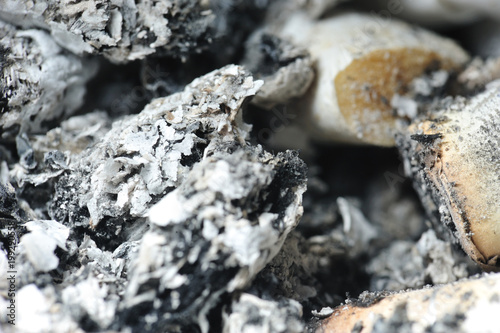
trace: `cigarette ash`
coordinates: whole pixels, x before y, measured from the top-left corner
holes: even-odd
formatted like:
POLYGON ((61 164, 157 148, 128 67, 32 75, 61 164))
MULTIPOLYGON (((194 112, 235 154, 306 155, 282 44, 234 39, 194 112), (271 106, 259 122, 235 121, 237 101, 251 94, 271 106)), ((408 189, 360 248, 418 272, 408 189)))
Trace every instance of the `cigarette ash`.
POLYGON ((86 90, 85 84, 95 73, 97 69, 97 63, 91 60, 83 59, 64 51, 47 32, 35 29, 21 30, 12 25, 0 21, 0 127, 2 140, 11 140, 19 133, 42 133, 56 124, 62 119, 74 113, 83 103, 83 98, 86 90))
POLYGON ((239 297, 232 302, 229 314, 226 315, 224 325, 224 332, 232 333, 249 332, 266 332, 286 333, 284 332, 297 333, 304 332, 305 328, 302 318, 302 306, 296 301, 288 299, 282 299, 277 301, 273 298, 267 300, 248 293, 242 293, 239 297), (252 317, 252 321, 247 320, 252 317))
MULTIPOLYGON (((326 306, 336 306, 344 302, 346 297, 356 296, 366 290, 380 290, 375 288, 392 287, 396 290, 414 288, 444 280, 455 281, 476 271, 465 256, 447 243, 433 236, 432 232, 422 235, 427 228, 417 197, 412 193, 409 181, 396 182, 390 186, 384 181, 384 167, 380 173, 373 170, 370 176, 353 173, 364 186, 366 193, 353 191, 352 187, 355 182, 348 182, 351 186, 344 189, 338 177, 345 177, 346 173, 337 172, 325 183, 325 178, 317 179, 320 174, 313 172, 310 176, 308 190, 304 196, 304 215, 296 230, 289 235, 281 251, 259 275, 247 293, 266 299, 293 299, 301 304, 304 318, 312 330, 317 319, 313 315, 326 306), (409 259, 401 261, 402 253, 393 250, 394 244, 407 244, 406 250, 412 248, 412 252, 403 254, 409 259), (382 264, 394 263, 393 271, 382 264), (447 271, 440 272, 444 263, 447 271), (342 193, 350 195, 347 197, 338 196, 342 193)), ((357 171, 362 172, 372 157, 368 150, 349 150, 350 154, 340 149, 331 155, 336 158, 349 158, 360 167, 357 171)), ((327 169, 329 164, 322 164, 327 169)))
MULTIPOLYGON (((6 41, 29 45, 24 54, 42 54, 43 44, 55 46, 56 55, 79 61, 80 65, 61 69, 60 74, 71 73, 71 79, 56 77, 62 85, 76 81, 82 88, 91 73, 86 64, 97 62, 106 67, 92 83, 92 93, 81 114, 59 122, 76 111, 81 101, 74 99, 61 115, 54 110, 40 115, 39 128, 21 116, 37 99, 30 100, 9 118, 13 125, 1 133, 11 141, 0 145, 0 318, 2 331, 15 332, 5 319, 9 302, 6 296, 9 235, 6 225, 16 225, 17 273, 18 330, 29 332, 82 332, 86 331, 141 332, 296 332, 311 331, 340 304, 375 303, 389 293, 361 293, 366 290, 399 290, 455 281, 476 272, 468 259, 447 240, 441 240, 441 231, 428 230, 421 208, 397 165, 408 167, 414 163, 404 151, 402 161, 394 161, 394 151, 375 149, 327 147, 306 142, 301 157, 307 159, 310 174, 296 152, 287 151, 304 133, 301 122, 292 123, 286 108, 304 94, 315 74, 309 53, 258 26, 262 20, 272 25, 297 9, 318 18, 340 1, 335 0, 291 1, 173 1, 166 3, 143 1, 139 4, 94 0, 78 3, 37 2, 25 16, 29 1, 7 1, 0 11, 0 17, 25 27, 40 27, 48 31, 13 29, 6 41), (283 152, 272 154, 249 142, 264 142, 255 136, 264 128, 276 130, 267 148, 283 152), (138 88, 145 93, 136 100, 121 100, 117 93, 138 88), (242 109, 250 102, 246 116, 261 125, 254 132, 242 119, 242 109), (81 54, 100 54, 112 61, 74 56, 62 48, 81 54), (201 77, 207 71, 235 61, 247 67, 227 66, 201 77), (158 95, 171 95, 153 100, 139 113, 144 105, 158 95), (119 83, 113 74, 125 72, 119 83), (17 38, 35 34, 44 38, 17 38), (120 64, 142 58, 141 63, 120 64)), ((461 100, 444 97, 455 77, 431 67, 427 73, 410 83, 408 95, 395 97, 390 101, 396 114, 407 123, 461 100)), ((470 93, 483 88, 493 75, 482 62, 465 74, 460 88, 470 93)), ((377 318, 374 331, 412 330, 405 303, 389 319, 377 318)), ((437 331, 456 330, 469 314, 456 311, 427 329, 437 331)), ((477 307, 467 322, 471 328, 479 321, 491 321, 490 301, 477 307)), ((52 110, 65 103, 67 90, 46 89, 59 97, 52 110)), ((418 137, 430 152, 441 138, 418 137)), ((0 49, 1 66, 12 66, 8 58, 12 49, 0 49)), ((434 205, 431 197, 423 197, 424 204, 434 205)), ((2 96, 1 108, 9 101, 2 96)))
POLYGON ((2 220, 6 220, 21 221, 25 217, 25 213, 20 207, 16 197, 15 188, 11 184, 7 182, 3 182, 3 178, 1 183, 0 181, 0 217, 2 220))
POLYGON ((205 149, 213 149, 218 142, 235 140, 243 142, 250 127, 242 122, 237 112, 245 100, 255 92, 262 83, 255 81, 238 66, 229 66, 194 81, 182 92, 152 101, 140 114, 115 122, 111 130, 91 149, 82 152, 69 167, 72 171, 63 175, 56 185, 55 196, 49 208, 51 216, 59 221, 66 221, 73 227, 83 226, 101 232, 100 222, 105 219, 107 224, 112 225, 119 223, 108 231, 115 237, 119 235, 123 219, 133 219, 145 217, 149 207, 182 182, 186 174, 196 162, 200 161, 205 154, 205 149))
POLYGON ((44 135, 22 135, 17 138, 17 151, 24 151, 22 158, 18 163, 12 163, 9 168, 5 163, 5 179, 9 179, 16 187, 15 191, 20 201, 20 206, 24 215, 19 221, 27 221, 31 219, 50 219, 47 202, 53 197, 55 184, 59 178, 69 171, 72 160, 81 153, 84 149, 98 141, 109 130, 110 120, 104 112, 97 111, 80 116, 74 116, 60 124, 60 126, 49 131, 44 135))
POLYGON ((114 63, 122 63, 145 58, 151 55, 160 55, 183 59, 210 49, 220 40, 227 44, 226 56, 230 57, 238 51, 238 46, 251 30, 261 21, 267 4, 256 1, 229 1, 223 0, 213 1, 179 0, 165 2, 148 0, 139 2, 127 1, 93 0, 75 4, 69 1, 59 1, 53 0, 33 2, 27 1, 5 0, 0 11, 0 19, 27 28, 41 28, 49 31, 59 45, 78 55, 93 54, 101 54, 114 63))
POLYGON ((245 57, 243 63, 256 77, 263 80, 264 84, 252 101, 252 103, 261 107, 268 109, 280 104, 284 104, 289 102, 295 98, 302 96, 306 92, 313 80, 314 76, 313 62, 309 54, 305 49, 298 47, 287 41, 264 30, 260 30, 255 33, 247 40, 245 57))
POLYGON ((204 331, 208 330, 209 323, 205 317, 210 309, 217 304, 222 294, 246 287, 259 271, 276 255, 290 230, 296 225, 301 214, 301 194, 305 190, 304 165, 293 153, 281 153, 274 157, 257 147, 236 145, 230 143, 221 145, 211 155, 195 166, 181 185, 150 209, 149 217, 153 227, 143 237, 139 253, 130 272, 130 279, 123 304, 123 320, 134 327, 178 329, 196 324, 204 331), (148 313, 147 316, 132 316, 137 313, 148 313))
MULTIPOLYGON (((165 96, 182 90, 184 86, 196 78, 206 73, 231 63, 242 63, 241 59, 244 53, 244 42, 253 31, 262 24, 268 4, 266 0, 239 0, 233 1, 218 0, 209 2, 210 8, 216 18, 212 23, 212 29, 210 37, 204 39, 210 44, 205 47, 203 52, 192 52, 180 58, 177 54, 173 54, 162 52, 156 52, 154 56, 143 58, 140 71, 141 84, 146 92, 150 93, 154 97, 165 96)), ((252 70, 253 77, 260 80, 256 72, 252 70)))
POLYGON ((357 149, 327 148, 318 145, 318 153, 323 157, 309 163, 325 169, 329 176, 311 169, 308 190, 304 196, 304 215, 296 230, 288 236, 281 251, 259 275, 247 293, 260 297, 293 299, 301 304, 308 329, 314 330, 321 316, 315 317, 323 307, 341 305, 346 299, 354 301, 356 296, 367 290, 403 290, 422 287, 426 285, 453 282, 478 272, 477 268, 467 256, 449 242, 439 239, 430 228, 418 199, 411 187, 411 181, 403 177, 402 160, 397 160, 397 151, 378 151, 371 148, 357 149), (336 170, 337 160, 350 160, 350 172, 336 170), (371 162, 377 156, 384 156, 386 160, 374 167, 371 162), (387 179, 388 173, 393 179, 387 179))
POLYGON ((211 36, 210 29, 215 17, 208 7, 198 1, 188 0, 180 0, 167 2, 145 1, 137 3, 128 1, 113 1, 103 0, 87 1, 77 4, 66 1, 41 1, 35 5, 29 1, 16 1, 6 0, 0 11, 0 17, 5 21, 25 27, 40 27, 50 31, 57 43, 74 53, 80 55, 87 53, 98 53, 103 54, 113 62, 122 62, 143 58, 147 55, 154 53, 157 48, 174 55, 180 56, 195 51, 200 51, 207 43, 211 36))
POLYGON ((458 81, 463 87, 463 95, 467 96, 472 95, 472 96, 486 89, 486 85, 492 81, 500 79, 500 57, 492 57, 485 60, 478 57, 473 59, 467 67, 462 71, 458 77, 458 81))
POLYGON ((373 275, 371 282, 370 290, 375 291, 380 291, 384 290, 395 291, 404 290, 409 288, 414 289, 420 288, 428 284, 434 285, 455 282, 462 278, 468 277, 474 270, 470 261, 466 259, 465 255, 456 251, 452 251, 451 244, 437 238, 434 230, 427 230, 416 243, 409 241, 396 241, 369 262, 366 269, 369 273, 373 275), (400 258, 395 261, 394 258, 400 258))
MULTIPOLYGON (((27 221, 17 254, 19 294, 33 296, 38 302, 20 317, 20 327, 29 331, 34 325, 28 318, 35 313, 45 318, 43 329, 79 327, 90 331, 106 329, 152 331, 168 327, 174 330, 187 329, 207 331, 212 324, 205 318, 213 307, 220 306, 221 295, 234 293, 248 286, 256 275, 277 254, 290 230, 295 227, 302 213, 301 198, 305 188, 305 164, 291 151, 275 156, 245 142, 251 127, 242 121, 240 110, 244 102, 262 85, 240 67, 231 65, 196 79, 183 92, 152 101, 140 114, 115 121, 110 127, 109 118, 99 112, 71 118, 43 136, 26 137, 26 144, 32 152, 34 167, 28 168, 20 162, 12 166, 9 175, 17 184, 17 198, 13 188, 6 188, 3 209, 22 222, 27 221), (48 211, 34 210, 27 206, 31 218, 22 219, 13 207, 24 201, 40 205, 51 196, 35 196, 45 183, 53 192, 48 211), (25 188, 31 188, 32 196, 25 198, 25 188), (46 216, 55 220, 39 219, 46 216), (48 310, 56 306, 59 311, 48 310)), ((291 312, 299 322, 299 310, 291 312)), ((290 299, 291 307, 300 308, 290 299)))

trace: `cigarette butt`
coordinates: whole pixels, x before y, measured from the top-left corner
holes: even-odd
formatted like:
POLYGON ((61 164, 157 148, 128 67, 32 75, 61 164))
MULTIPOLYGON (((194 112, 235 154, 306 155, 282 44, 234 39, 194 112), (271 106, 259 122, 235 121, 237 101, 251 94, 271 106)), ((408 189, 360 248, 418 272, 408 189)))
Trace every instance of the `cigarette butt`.
POLYGON ((294 106, 304 115, 309 131, 313 137, 324 141, 372 144, 386 146, 394 146, 394 126, 397 118, 390 103, 394 95, 403 96, 408 92, 410 82, 431 68, 449 71, 459 68, 469 59, 468 54, 453 41, 393 19, 383 19, 355 13, 345 13, 320 21, 313 21, 305 15, 294 15, 277 33, 306 48, 316 63, 316 79, 305 98, 294 106))
POLYGON ((500 80, 487 86, 486 91, 468 100, 460 99, 447 109, 432 116, 432 118, 417 122, 410 126, 407 140, 411 139, 408 156, 417 174, 416 179, 421 179, 424 183, 416 186, 420 193, 429 192, 441 215, 441 219, 459 240, 466 253, 486 270, 500 270, 500 176, 500 80))
POLYGON ((434 324, 445 321, 447 317, 465 319, 455 323, 457 331, 470 332, 472 327, 474 332, 490 332, 491 327, 497 327, 495 311, 498 311, 498 305, 492 306, 491 299, 500 295, 500 274, 492 274, 478 278, 474 278, 431 288, 393 293, 368 294, 356 301, 346 305, 342 305, 335 308, 331 316, 323 321, 317 329, 317 333, 327 333, 358 332, 367 333, 385 331, 378 325, 395 319, 399 324, 411 324, 412 332, 425 332, 434 324), (374 328, 378 326, 378 331, 374 328))

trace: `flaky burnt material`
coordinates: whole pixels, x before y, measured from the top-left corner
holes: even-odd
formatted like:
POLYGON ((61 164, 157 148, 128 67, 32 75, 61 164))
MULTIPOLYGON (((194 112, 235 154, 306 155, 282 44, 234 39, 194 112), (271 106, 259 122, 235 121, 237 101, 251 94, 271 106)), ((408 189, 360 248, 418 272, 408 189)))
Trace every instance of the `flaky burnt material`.
POLYGON ((160 49, 165 53, 178 56, 188 54, 193 51, 200 51, 211 39, 209 31, 215 16, 209 9, 206 1, 187 0, 165 1, 146 1, 100 0, 79 1, 39 0, 34 1, 14 0, 0 0, 0 19, 27 28, 41 28, 49 31, 58 44, 76 54, 103 54, 110 60, 117 63, 142 59, 160 49))
POLYGON ((0 138, 4 140, 13 140, 18 133, 39 133, 51 128, 51 124, 76 112, 83 103, 86 89, 85 84, 95 73, 97 69, 97 63, 90 59, 84 59, 74 56, 57 45, 55 41, 47 32, 35 29, 21 30, 12 25, 0 21, 0 138))

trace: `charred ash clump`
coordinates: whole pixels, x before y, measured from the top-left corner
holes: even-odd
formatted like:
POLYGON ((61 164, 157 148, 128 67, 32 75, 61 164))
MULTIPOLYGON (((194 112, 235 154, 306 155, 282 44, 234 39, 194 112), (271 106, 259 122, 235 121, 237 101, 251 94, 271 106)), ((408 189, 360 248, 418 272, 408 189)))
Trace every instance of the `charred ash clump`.
POLYGON ((28 133, 42 133, 51 128, 51 124, 60 122, 64 117, 74 114, 83 103, 86 89, 85 84, 95 73, 98 67, 95 61, 78 57, 65 50, 53 40, 48 32, 36 29, 23 30, 0 20, 0 141, 13 141, 17 134, 28 133))
POLYGON ((195 166, 183 183, 151 209, 150 218, 153 226, 143 237, 138 254, 129 273, 130 281, 122 304, 124 324, 140 329, 145 328, 155 330, 165 329, 175 331, 195 324, 205 330, 211 326, 206 317, 211 309, 218 305, 223 295, 245 288, 259 271, 266 265, 279 250, 288 233, 296 224, 300 215, 301 194, 305 189, 305 165, 292 153, 279 154, 276 158, 260 149, 230 144, 223 144, 206 159, 195 166), (194 195, 193 188, 198 189, 194 195))

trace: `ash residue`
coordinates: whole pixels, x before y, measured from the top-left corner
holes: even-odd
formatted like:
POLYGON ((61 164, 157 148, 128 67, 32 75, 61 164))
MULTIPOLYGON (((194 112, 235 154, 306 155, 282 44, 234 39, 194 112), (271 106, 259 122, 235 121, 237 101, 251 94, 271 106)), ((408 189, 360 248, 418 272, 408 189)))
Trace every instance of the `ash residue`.
MULTIPOLYGON (((373 274, 370 290, 386 290, 397 291, 409 288, 415 289, 420 288, 428 284, 443 284, 457 281, 462 278, 468 277, 470 273, 467 269, 467 264, 471 264, 463 254, 452 251, 451 244, 438 239, 432 229, 425 232, 417 243, 406 241, 399 241, 393 242, 389 248, 385 250, 379 255, 371 260, 367 267, 367 271, 373 274), (393 258, 399 258, 399 260, 393 260, 393 258)), ((473 271, 472 266, 468 268, 473 271)))
MULTIPOLYGON (((453 227, 449 213, 422 169, 424 161, 432 164, 442 137, 433 133, 397 137, 402 158, 398 158, 396 149, 325 145, 310 141, 297 114, 289 112, 314 81, 318 69, 309 52, 272 32, 297 10, 314 19, 336 11, 339 0, 131 1, 112 0, 64 1, 0 1, 0 27, 0 330, 7 332, 249 332, 312 332, 335 311, 336 306, 356 306, 364 310, 405 289, 452 283, 477 271, 450 239, 440 239, 445 229, 438 219, 453 227), (9 324, 9 268, 15 257, 17 314, 15 327, 9 324), (422 206, 410 186, 413 181, 422 199, 422 206)), ((472 94, 497 75, 498 60, 473 63, 459 78, 433 67, 409 84, 407 95, 385 101, 402 120, 400 127, 445 107, 459 109, 468 105, 462 98, 443 97, 454 89, 472 94)), ((492 293, 491 302, 475 307, 471 316, 459 310, 426 328, 430 331, 455 330, 466 322, 472 328, 477 320, 488 321, 486 307, 499 301, 492 293)), ((373 331, 412 331, 408 301, 399 305, 390 317, 376 317, 373 331)), ((496 149, 498 126, 485 133, 492 141, 474 143, 478 153, 490 153, 496 149)))
POLYGON ((245 58, 242 63, 259 78, 264 81, 264 85, 252 101, 254 104, 268 109, 278 104, 284 104, 295 98, 302 96, 307 90, 312 82, 314 77, 313 62, 307 51, 266 31, 259 31, 251 36, 247 42, 245 58))
POLYGON ((156 329, 161 327, 173 330, 196 323, 204 330, 208 329, 209 323, 205 317, 210 309, 218 304, 221 294, 238 290, 247 286, 252 279, 278 252, 287 234, 296 224, 300 215, 301 193, 305 190, 303 164, 294 155, 282 154, 274 157, 258 148, 242 147, 232 144, 223 144, 194 168, 178 188, 166 196, 150 210, 149 218, 153 225, 152 229, 144 235, 137 258, 133 261, 129 282, 123 304, 123 318, 128 325, 156 329), (273 187, 273 181, 280 178, 292 179, 298 177, 299 181, 286 187, 273 187), (138 311, 149 314, 144 317, 130 316, 138 311))
POLYGON ((273 299, 269 300, 262 299, 250 294, 244 293, 234 300, 230 309, 230 314, 225 317, 224 324, 224 332, 230 333, 255 332, 298 333, 303 332, 305 328, 302 319, 302 306, 296 301, 288 299, 284 299, 277 301, 273 299))
MULTIPOLYGON (((218 141, 236 140, 241 141, 245 139, 249 127, 241 122, 237 113, 245 99, 255 93, 260 84, 244 73, 240 67, 230 66, 196 80, 182 92, 165 98, 154 100, 139 114, 114 123, 112 129, 91 149, 82 152, 70 167, 73 171, 65 174, 57 183, 55 197, 51 204, 50 215, 59 221, 67 221, 70 225, 96 228, 104 218, 113 224, 115 219, 144 217, 149 207, 182 182, 188 170, 203 157, 207 146, 214 147, 218 141), (69 190, 80 188, 80 193, 69 190)), ((121 230, 110 230, 117 236, 121 230)))
POLYGON ((146 55, 154 53, 157 47, 179 56, 202 48, 207 43, 208 31, 215 18, 209 7, 192 0, 182 0, 167 2, 146 1, 140 2, 97 0, 71 4, 57 1, 40 2, 38 6, 29 1, 5 1, 0 12, 0 16, 4 20, 25 27, 40 27, 48 30, 59 44, 76 54, 93 53, 102 53, 112 61, 121 62, 144 58, 146 55))
MULTIPOLYGON (((35 194, 41 189, 53 195, 48 211, 29 209, 34 217, 50 215, 54 220, 38 219, 24 224, 27 229, 21 238, 17 254, 20 294, 34 297, 41 312, 48 320, 42 330, 77 327, 87 330, 113 329, 146 331, 191 329, 207 331, 211 324, 206 318, 212 308, 220 308, 220 296, 238 291, 248 286, 253 279, 279 251, 286 237, 302 215, 302 194, 305 190, 305 164, 292 152, 279 153, 277 157, 245 142, 250 126, 242 122, 240 109, 247 98, 253 95, 261 84, 237 66, 228 66, 197 79, 180 93, 152 101, 140 114, 114 122, 109 130, 109 119, 100 112, 72 118, 44 136, 26 137, 26 144, 31 150, 35 166, 31 169, 21 162, 13 166, 9 176, 17 181, 19 197, 36 206, 48 198, 24 197, 27 187, 35 194), (59 307, 57 312, 47 312, 53 305, 59 307)), ((18 217, 20 211, 14 189, 5 188, 2 209, 11 217, 18 217)), ((22 329, 32 330, 31 321, 20 319, 22 329)), ((294 315, 300 328, 300 311, 294 315)))
POLYGON ((13 139, 18 133, 39 133, 56 126, 51 125, 72 114, 83 104, 85 91, 85 84, 95 73, 97 69, 96 63, 87 59, 82 59, 63 50, 46 31, 34 29, 28 30, 21 30, 12 25, 0 21, 0 139, 8 141, 13 139))
POLYGON ((7 0, 3 2, 0 12, 0 19, 25 28, 41 28, 50 32, 59 45, 78 55, 91 54, 101 54, 113 62, 121 63, 144 58, 155 53, 181 59, 185 59, 192 55, 209 49, 213 43, 219 39, 229 42, 228 55, 233 54, 238 50, 238 42, 245 38, 252 26, 258 25, 266 4, 255 1, 206 1, 186 0, 164 1, 124 1, 94 0, 75 3, 69 3, 49 0, 36 2, 7 0))

